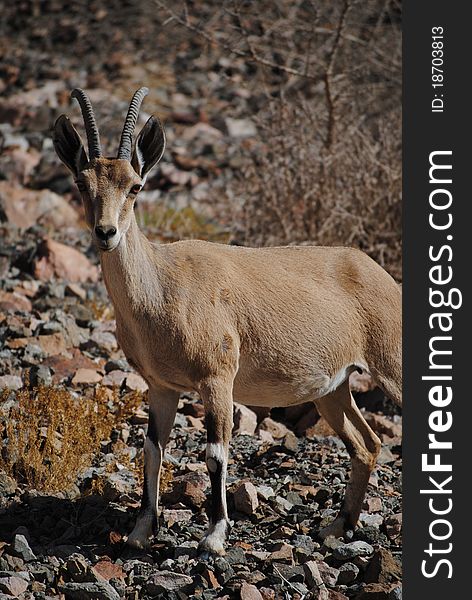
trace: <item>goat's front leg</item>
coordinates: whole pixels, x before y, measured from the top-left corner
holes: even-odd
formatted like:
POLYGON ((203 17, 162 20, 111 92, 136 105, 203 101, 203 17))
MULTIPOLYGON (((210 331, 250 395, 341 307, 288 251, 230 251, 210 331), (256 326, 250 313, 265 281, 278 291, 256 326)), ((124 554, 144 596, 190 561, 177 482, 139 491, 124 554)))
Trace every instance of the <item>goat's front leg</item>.
POLYGON ((141 507, 137 522, 127 541, 129 545, 141 549, 147 546, 150 538, 157 530, 157 520, 159 485, 161 468, 164 452, 175 417, 179 398, 178 392, 163 388, 154 388, 149 389, 149 419, 147 435, 144 446, 144 483, 141 507))
POLYGON ((229 443, 231 436, 233 419, 232 415, 233 409, 232 394, 233 378, 211 381, 201 388, 201 394, 204 405, 207 434, 206 462, 211 482, 211 504, 209 517, 210 521, 210 526, 199 545, 200 552, 220 555, 224 554, 224 544, 229 527, 226 499, 226 477, 229 443))

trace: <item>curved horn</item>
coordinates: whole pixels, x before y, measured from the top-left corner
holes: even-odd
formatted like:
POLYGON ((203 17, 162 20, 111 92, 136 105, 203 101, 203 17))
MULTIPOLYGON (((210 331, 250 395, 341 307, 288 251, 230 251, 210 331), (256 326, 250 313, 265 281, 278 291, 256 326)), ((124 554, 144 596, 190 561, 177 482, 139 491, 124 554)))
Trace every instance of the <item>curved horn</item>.
POLYGON ((145 96, 148 94, 149 90, 147 87, 142 87, 135 92, 131 101, 123 128, 117 157, 119 159, 123 159, 131 161, 132 143, 132 139, 135 127, 138 117, 141 104, 145 96))
POLYGON ((80 106, 84 121, 88 144, 89 154, 89 159, 98 158, 101 156, 101 149, 98 129, 91 103, 85 92, 81 88, 76 88, 71 93, 71 97, 77 99, 80 106))

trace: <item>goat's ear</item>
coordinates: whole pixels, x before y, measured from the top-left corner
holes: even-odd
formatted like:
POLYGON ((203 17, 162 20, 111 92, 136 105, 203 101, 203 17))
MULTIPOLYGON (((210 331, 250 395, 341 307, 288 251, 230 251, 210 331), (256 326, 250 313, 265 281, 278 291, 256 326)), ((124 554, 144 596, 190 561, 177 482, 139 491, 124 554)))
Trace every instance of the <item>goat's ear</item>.
POLYGON ((135 147, 131 161, 132 166, 140 177, 144 180, 152 167, 160 161, 165 150, 166 140, 164 129, 160 121, 155 116, 151 116, 146 123, 139 134, 136 141, 135 147))
POLYGON ((76 178, 80 171, 84 168, 88 161, 81 139, 68 117, 62 115, 55 121, 53 132, 53 143, 57 154, 62 162, 68 167, 76 178))

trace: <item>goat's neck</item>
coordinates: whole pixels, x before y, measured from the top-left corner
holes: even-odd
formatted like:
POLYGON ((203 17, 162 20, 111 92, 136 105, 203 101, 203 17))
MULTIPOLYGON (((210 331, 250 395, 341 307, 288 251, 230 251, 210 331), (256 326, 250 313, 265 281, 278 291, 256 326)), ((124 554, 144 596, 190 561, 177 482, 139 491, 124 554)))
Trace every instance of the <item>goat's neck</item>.
POLYGON ((109 253, 101 252, 101 263, 104 280, 118 316, 132 314, 137 316, 148 310, 157 310, 163 296, 160 278, 160 262, 159 253, 139 229, 133 214, 130 226, 122 238, 117 248, 109 253))

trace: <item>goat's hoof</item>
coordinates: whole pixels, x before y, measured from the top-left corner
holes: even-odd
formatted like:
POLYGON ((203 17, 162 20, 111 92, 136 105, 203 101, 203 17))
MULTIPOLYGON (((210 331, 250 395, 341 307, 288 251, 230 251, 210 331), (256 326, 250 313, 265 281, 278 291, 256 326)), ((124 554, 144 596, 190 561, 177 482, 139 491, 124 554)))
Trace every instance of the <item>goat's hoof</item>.
POLYGON ((209 536, 202 539, 199 545, 198 550, 198 554, 201 560, 209 560, 210 557, 217 556, 221 556, 225 555, 225 551, 223 542, 219 540, 216 540, 210 536, 209 536))
POLYGON ((128 537, 125 543, 130 547, 139 550, 144 551, 150 547, 150 541, 151 535, 146 531, 144 531, 137 525, 128 537))
POLYGON ((210 556, 221 556, 225 555, 224 542, 219 536, 213 532, 204 536, 200 542, 198 547, 198 551, 199 557, 203 560, 208 560, 210 556))
POLYGON ((126 540, 126 544, 130 547, 137 550, 143 551, 149 548, 150 546, 150 540, 148 539, 144 540, 137 538, 135 538, 130 535, 126 540))
POLYGON ((230 527, 229 522, 223 519, 211 526, 199 543, 198 552, 201 558, 207 554, 215 556, 223 556, 225 553, 224 545, 227 532, 230 527))

